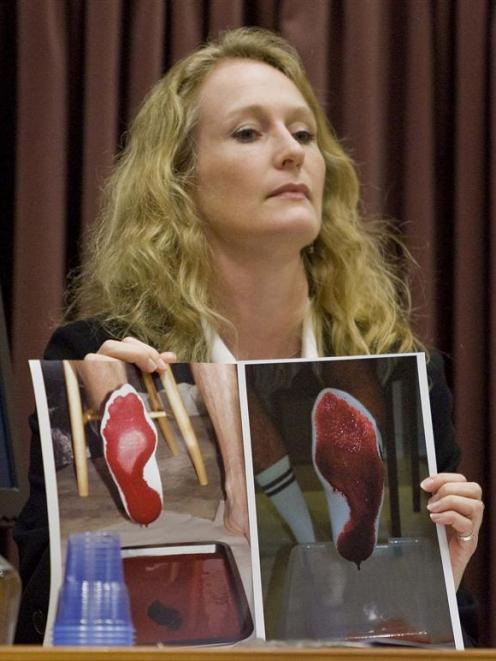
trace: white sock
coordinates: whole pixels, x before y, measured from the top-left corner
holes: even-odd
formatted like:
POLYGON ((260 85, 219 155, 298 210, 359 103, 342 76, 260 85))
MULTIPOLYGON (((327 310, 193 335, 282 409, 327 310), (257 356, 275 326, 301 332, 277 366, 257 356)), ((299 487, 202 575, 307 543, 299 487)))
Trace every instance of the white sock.
POLYGON ((255 480, 272 502, 276 509, 290 528, 298 543, 310 543, 315 542, 315 536, 311 519, 306 503, 289 461, 289 457, 286 455, 271 466, 255 475, 255 480))

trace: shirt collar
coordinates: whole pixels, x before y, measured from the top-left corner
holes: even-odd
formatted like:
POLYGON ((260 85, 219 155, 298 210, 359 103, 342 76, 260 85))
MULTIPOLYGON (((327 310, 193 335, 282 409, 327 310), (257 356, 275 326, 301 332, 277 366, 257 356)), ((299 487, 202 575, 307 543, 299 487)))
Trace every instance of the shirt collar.
MULTIPOLYGON (((202 325, 211 361, 215 363, 237 363, 236 359, 213 327, 204 319, 202 319, 202 325)), ((311 309, 311 305, 309 304, 306 311, 302 328, 302 345, 301 358, 315 359, 319 357, 311 309)))

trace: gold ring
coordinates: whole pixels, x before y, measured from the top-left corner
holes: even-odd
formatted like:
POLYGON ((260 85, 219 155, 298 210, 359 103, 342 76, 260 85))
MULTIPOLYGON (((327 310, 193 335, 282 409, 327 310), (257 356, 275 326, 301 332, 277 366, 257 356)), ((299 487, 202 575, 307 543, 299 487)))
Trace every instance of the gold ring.
POLYGON ((465 542, 471 542, 474 536, 473 532, 469 534, 458 534, 457 536, 460 541, 465 542))

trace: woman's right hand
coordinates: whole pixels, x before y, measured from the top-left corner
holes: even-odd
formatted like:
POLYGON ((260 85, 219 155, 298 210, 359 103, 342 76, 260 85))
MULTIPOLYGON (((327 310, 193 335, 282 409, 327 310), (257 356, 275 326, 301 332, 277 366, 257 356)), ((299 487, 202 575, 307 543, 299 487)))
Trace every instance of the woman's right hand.
POLYGON ((166 368, 166 364, 176 362, 177 358, 173 352, 164 352, 160 353, 156 349, 133 337, 127 337, 122 340, 106 340, 100 347, 96 353, 89 353, 85 355, 84 360, 117 360, 134 364, 144 372, 162 371, 166 368))

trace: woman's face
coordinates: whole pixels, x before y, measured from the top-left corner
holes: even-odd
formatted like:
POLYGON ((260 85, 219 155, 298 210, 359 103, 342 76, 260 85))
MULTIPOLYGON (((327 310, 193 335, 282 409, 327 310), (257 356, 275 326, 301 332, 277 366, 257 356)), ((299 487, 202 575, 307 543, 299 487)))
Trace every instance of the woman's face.
POLYGON ((199 98, 199 122, 197 132, 197 183, 195 199, 202 217, 206 220, 208 237, 212 247, 231 246, 244 250, 261 249, 262 245, 290 246, 299 250, 314 240, 320 230, 325 172, 325 163, 316 141, 316 122, 313 114, 299 90, 284 74, 269 65, 247 59, 225 60, 214 68, 202 85, 199 98))

